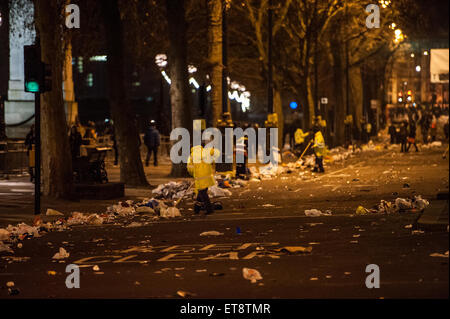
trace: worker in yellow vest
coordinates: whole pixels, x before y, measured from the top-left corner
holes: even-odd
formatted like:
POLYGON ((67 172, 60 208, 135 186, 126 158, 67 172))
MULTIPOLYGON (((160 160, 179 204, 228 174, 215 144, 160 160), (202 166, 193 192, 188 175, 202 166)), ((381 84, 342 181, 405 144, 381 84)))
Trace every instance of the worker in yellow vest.
POLYGON ((309 134, 308 132, 304 133, 302 129, 298 128, 295 133, 294 136, 295 140, 295 144, 294 148, 295 150, 300 152, 304 149, 305 145, 305 139, 309 134))
POLYGON ((191 154, 188 160, 187 168, 189 173, 194 177, 195 189, 195 193, 197 196, 197 201, 194 206, 194 213, 199 214, 201 210, 205 209, 207 214, 211 214, 214 212, 214 208, 210 200, 208 193, 208 188, 215 185, 216 183, 214 176, 215 169, 214 164, 220 156, 220 152, 214 148, 205 148, 200 145, 192 147, 191 154))
POLYGON ((325 143, 323 135, 318 126, 314 126, 313 131, 314 135, 313 148, 315 156, 315 166, 313 170, 313 172, 317 172, 324 173, 323 160, 323 158, 325 154, 325 143))

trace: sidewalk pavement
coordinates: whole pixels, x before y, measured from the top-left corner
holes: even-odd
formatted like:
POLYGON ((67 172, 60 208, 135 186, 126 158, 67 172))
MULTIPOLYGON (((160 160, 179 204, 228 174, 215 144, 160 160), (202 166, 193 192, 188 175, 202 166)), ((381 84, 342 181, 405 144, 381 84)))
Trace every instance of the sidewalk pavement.
MULTIPOLYGON (((159 185, 173 181, 189 180, 189 178, 175 178, 169 177, 171 169, 171 163, 167 159, 161 158, 161 164, 157 167, 152 166, 147 167, 143 167, 150 187, 134 188, 125 187, 125 197, 108 200, 80 200, 76 201, 59 199, 48 198, 44 196, 41 197, 41 215, 44 221, 55 219, 46 217, 45 213, 48 208, 54 209, 68 215, 75 211, 94 213, 104 213, 107 207, 120 201, 127 200, 137 200, 152 197, 151 190, 159 185)), ((9 224, 16 224, 22 222, 31 224, 34 217, 34 184, 29 182, 29 176, 24 175, 22 176, 9 176, 9 180, 0 180, 0 228, 9 224)), ((120 170, 119 166, 114 166, 108 160, 107 165, 108 178, 110 182, 120 182, 120 170)))
POLYGON ((419 218, 417 222, 418 226, 421 230, 434 231, 448 231, 449 219, 449 193, 448 192, 439 194, 436 200, 430 201, 430 205, 423 213, 419 218))

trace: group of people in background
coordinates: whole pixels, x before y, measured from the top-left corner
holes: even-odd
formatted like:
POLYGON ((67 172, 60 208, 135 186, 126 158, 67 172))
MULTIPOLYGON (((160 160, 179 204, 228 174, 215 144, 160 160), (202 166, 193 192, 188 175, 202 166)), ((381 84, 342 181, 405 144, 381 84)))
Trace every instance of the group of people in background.
POLYGON ((417 131, 419 127, 422 137, 422 143, 426 144, 434 142, 438 139, 438 129, 441 122, 440 118, 445 115, 448 119, 442 127, 446 140, 448 140, 449 133, 448 110, 437 110, 433 108, 411 107, 407 108, 398 109, 390 114, 390 124, 388 128, 388 133, 390 136, 390 144, 401 144, 401 152, 408 152, 413 145, 417 153, 419 150, 417 146, 417 131))
MULTIPOLYGON (((114 166, 117 166, 119 161, 118 150, 118 146, 114 126, 112 122, 108 120, 106 120, 104 125, 100 128, 96 128, 96 125, 90 121, 87 126, 75 125, 72 126, 69 133, 69 140, 72 157, 74 159, 80 157, 80 149, 83 144, 96 145, 99 137, 109 136, 112 143, 112 147, 114 151, 114 166)), ((145 162, 148 167, 151 156, 153 154, 153 162, 154 166, 158 166, 158 149, 160 145, 160 134, 156 127, 156 122, 152 120, 144 135, 144 143, 147 149, 147 154, 145 162)), ((141 144, 141 140, 139 137, 139 147, 141 144)))

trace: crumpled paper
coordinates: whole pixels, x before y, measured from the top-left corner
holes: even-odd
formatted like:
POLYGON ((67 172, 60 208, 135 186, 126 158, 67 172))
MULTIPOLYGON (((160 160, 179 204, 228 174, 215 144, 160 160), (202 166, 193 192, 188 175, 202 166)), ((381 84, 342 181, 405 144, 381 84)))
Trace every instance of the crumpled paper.
POLYGON ((249 268, 243 268, 242 272, 244 278, 250 281, 254 284, 255 283, 259 280, 262 280, 263 278, 258 270, 249 268))

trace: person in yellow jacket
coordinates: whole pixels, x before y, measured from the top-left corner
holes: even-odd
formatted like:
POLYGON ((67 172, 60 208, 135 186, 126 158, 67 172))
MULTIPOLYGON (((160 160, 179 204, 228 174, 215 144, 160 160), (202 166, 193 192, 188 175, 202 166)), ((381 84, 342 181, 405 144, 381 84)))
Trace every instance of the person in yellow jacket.
POLYGON ((197 196, 197 202, 194 207, 194 213, 198 215, 202 209, 206 209, 206 214, 211 214, 215 211, 208 195, 208 188, 215 185, 216 183, 214 176, 215 169, 214 166, 215 161, 219 158, 220 152, 214 148, 204 148, 200 145, 192 147, 191 154, 188 160, 187 168, 189 173, 194 177, 195 188, 195 192, 197 196))
POLYGON ((323 135, 318 126, 315 126, 313 129, 314 137, 313 148, 315 156, 315 166, 313 170, 313 172, 317 172, 324 173, 323 160, 323 158, 325 154, 325 143, 323 135))
POLYGON ((298 128, 295 133, 294 136, 295 140, 295 144, 294 148, 295 150, 300 152, 302 151, 304 147, 305 139, 309 134, 309 132, 304 133, 302 129, 298 128))

